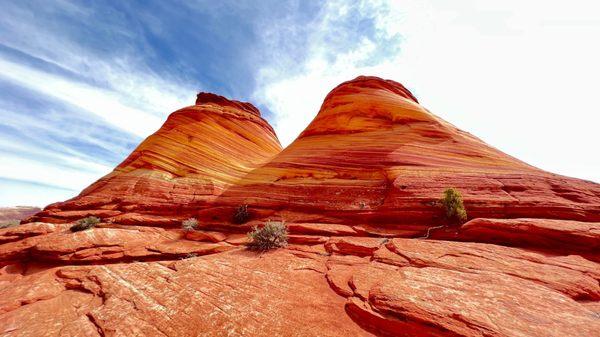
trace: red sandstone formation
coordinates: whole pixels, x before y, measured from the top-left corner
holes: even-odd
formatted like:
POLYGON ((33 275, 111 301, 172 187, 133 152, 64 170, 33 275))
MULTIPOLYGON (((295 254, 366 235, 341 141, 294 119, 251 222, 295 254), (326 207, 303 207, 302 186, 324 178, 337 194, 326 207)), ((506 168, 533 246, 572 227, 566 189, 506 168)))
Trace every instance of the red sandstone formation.
POLYGON ((372 77, 360 77, 351 81, 343 83, 329 93, 316 117, 297 139, 268 163, 250 172, 237 184, 229 188, 218 200, 221 204, 248 204, 258 212, 276 210, 287 220, 368 225, 372 234, 410 235, 440 221, 441 211, 434 205, 446 187, 457 187, 463 195, 471 218, 482 217, 505 218, 527 217, 600 221, 600 186, 593 183, 544 172, 507 155, 437 117, 421 106, 401 84, 372 77))
POLYGON ((166 224, 176 222, 182 217, 193 213, 220 194, 224 189, 234 183, 249 171, 265 163, 282 149, 270 125, 260 117, 259 111, 252 104, 229 100, 221 96, 208 93, 199 93, 195 105, 181 109, 171 114, 163 126, 155 133, 142 142, 116 169, 87 188, 78 196, 65 202, 52 204, 28 221, 39 221, 64 222, 92 215, 120 223, 147 223, 152 222, 166 224))
POLYGON ((296 141, 281 152, 276 136, 254 106, 206 93, 199 94, 197 105, 174 112, 161 129, 147 139, 114 171, 67 202, 54 204, 19 226, 0 230, 0 336, 362 336, 449 337, 600 336, 600 185, 541 171, 505 154, 429 113, 402 84, 363 76, 338 86, 328 95, 318 115, 296 141), (245 250, 246 230, 268 218, 288 221, 289 247, 261 254, 245 250), (469 218, 465 224, 453 225, 444 219, 438 200, 446 187, 456 187, 463 195, 469 218), (94 228, 73 233, 66 222, 94 214, 104 220, 94 228), (247 203, 252 220, 244 224, 232 224, 235 207, 247 203), (180 221, 192 215, 201 220, 198 231, 181 231, 180 221))

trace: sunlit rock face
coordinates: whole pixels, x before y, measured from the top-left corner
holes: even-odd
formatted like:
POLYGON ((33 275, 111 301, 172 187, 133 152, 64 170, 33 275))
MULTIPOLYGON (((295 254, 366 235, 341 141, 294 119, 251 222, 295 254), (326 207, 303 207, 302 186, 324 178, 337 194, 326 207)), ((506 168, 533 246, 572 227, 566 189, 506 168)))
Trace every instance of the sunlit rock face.
MULTIPOLYGON (((480 217, 504 218, 529 217, 600 221, 600 188, 593 183, 544 172, 507 155, 437 117, 421 106, 410 92, 399 83, 374 77, 359 77, 340 85, 329 93, 316 117, 294 142, 282 151, 272 129, 254 106, 208 93, 199 93, 196 105, 174 112, 157 132, 144 141, 130 156, 111 173, 89 187, 73 200, 52 205, 30 221, 70 221, 90 214, 119 223, 176 225, 183 218, 192 216, 221 228, 230 223, 236 207, 247 204, 254 219, 279 218, 295 222, 314 222, 352 225, 370 233, 412 236, 443 220, 443 213, 437 202, 445 188, 456 187, 463 195, 471 218, 480 217)), ((229 229, 243 232, 247 227, 229 229)))
POLYGON ((144 222, 154 218, 158 221, 168 220, 171 216, 179 217, 191 214, 208 203, 251 170, 266 162, 282 149, 270 125, 260 116, 260 112, 252 104, 230 100, 210 93, 199 93, 195 104, 172 113, 160 129, 141 143, 116 169, 87 188, 78 196, 68 201, 51 205, 31 220, 68 221, 91 215, 120 222, 144 222))
POLYGON ((293 221, 318 221, 356 225, 364 224, 382 231, 413 233, 424 225, 430 225, 441 221, 442 212, 435 204, 446 187, 455 187, 462 193, 471 217, 494 217, 505 218, 528 217, 589 220, 600 221, 600 188, 597 184, 544 172, 506 154, 437 117, 420 105, 411 93, 399 83, 374 77, 359 77, 351 81, 343 83, 329 93, 316 117, 295 141, 266 164, 250 172, 236 185, 229 188, 219 199, 222 203, 251 205, 259 213, 264 210, 269 217, 274 209, 277 216, 293 221))
POLYGON ((598 336, 600 325, 600 185, 541 171, 505 154, 435 116, 421 106, 407 89, 395 82, 372 77, 360 77, 334 88, 310 126, 282 152, 274 132, 252 105, 205 93, 198 94, 197 105, 174 112, 161 129, 147 139, 115 170, 67 202, 54 204, 18 226, 0 229, 0 336, 286 336, 537 337, 598 336), (246 231, 268 219, 287 221, 289 246, 262 253, 245 250, 246 231), (456 187, 463 195, 469 219, 463 225, 447 223, 438 200, 446 187, 456 187), (72 233, 68 222, 88 215, 96 215, 103 219, 95 228, 72 233), (248 204, 249 222, 233 224, 235 208, 248 204), (183 231, 180 220, 191 216, 199 218, 198 230, 183 231))

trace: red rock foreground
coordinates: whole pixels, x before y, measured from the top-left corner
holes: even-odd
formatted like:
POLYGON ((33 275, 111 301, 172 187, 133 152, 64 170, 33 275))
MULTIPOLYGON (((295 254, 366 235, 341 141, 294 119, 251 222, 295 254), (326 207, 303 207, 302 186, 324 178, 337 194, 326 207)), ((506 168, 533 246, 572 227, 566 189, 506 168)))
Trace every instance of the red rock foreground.
POLYGON ((252 105, 209 94, 199 94, 197 105, 173 113, 162 128, 142 143, 120 166, 70 201, 54 204, 18 226, 0 230, 0 336, 513 336, 600 337, 600 185, 547 173, 508 156, 431 114, 399 83, 363 76, 336 87, 327 97, 317 117, 293 144, 282 151, 272 130, 252 105), (244 249, 245 231, 271 217, 287 220, 290 246, 261 254, 244 249), (446 187, 457 187, 463 194, 469 218, 462 226, 446 222, 438 200, 446 187), (92 214, 104 219, 97 227, 72 233, 70 221, 92 214), (248 204, 251 221, 235 225, 232 214, 240 204, 248 204), (200 219, 200 229, 188 233, 180 229, 181 220, 191 216, 200 219))

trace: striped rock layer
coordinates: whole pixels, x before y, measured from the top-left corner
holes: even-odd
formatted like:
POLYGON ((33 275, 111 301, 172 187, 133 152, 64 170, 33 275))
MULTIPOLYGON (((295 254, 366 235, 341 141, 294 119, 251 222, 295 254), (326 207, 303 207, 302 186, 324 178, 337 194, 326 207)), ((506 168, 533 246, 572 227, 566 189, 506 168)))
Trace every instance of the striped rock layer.
POLYGON ((600 221, 600 188, 597 184, 542 171, 504 153, 437 117, 420 105, 412 94, 398 82, 371 77, 359 77, 340 85, 329 93, 316 117, 294 142, 282 151, 272 129, 251 104, 232 101, 213 94, 200 93, 196 105, 174 112, 160 130, 148 138, 115 170, 86 189, 77 197, 66 202, 51 205, 31 220, 73 220, 88 215, 96 215, 116 222, 177 224, 180 219, 193 216, 204 222, 220 225, 230 223, 236 207, 247 204, 255 220, 274 218, 297 222, 341 223, 351 225, 366 225, 372 233, 383 232, 413 234, 443 221, 443 213, 437 201, 447 187, 456 187, 463 195, 470 217, 509 218, 527 217, 600 221))
POLYGON ((69 201, 54 204, 17 226, 0 229, 0 336, 296 336, 531 337, 600 336, 600 184, 547 173, 509 156, 430 113, 399 83, 372 77, 361 77, 338 86, 328 95, 315 119, 293 143, 282 150, 272 129, 252 105, 205 93, 199 94, 197 104, 174 112, 160 130, 145 140, 120 166, 69 201), (269 219, 287 221, 288 247, 259 253, 245 249, 248 229, 269 219), (443 190, 453 186, 462 193, 469 219, 463 225, 451 224, 445 219, 439 201, 443 190), (71 221, 90 215, 101 217, 103 222, 86 231, 70 232, 71 221), (235 224, 232 217, 239 205, 248 205, 249 221, 235 224), (181 219, 197 217, 200 225, 196 230, 182 230, 181 219))
POLYGON ((161 128, 142 142, 126 159, 111 172, 81 192, 79 196, 65 202, 50 205, 30 220, 68 221, 91 215, 118 222, 132 222, 141 217, 147 221, 154 218, 156 222, 164 221, 168 224, 168 217, 189 215, 213 200, 227 188, 253 169, 265 163, 282 150, 279 142, 271 126, 260 116, 260 112, 251 104, 229 100, 221 96, 208 93, 199 93, 195 105, 173 112, 161 128))
POLYGON ((301 222, 312 221, 377 227, 377 231, 409 232, 424 225, 440 224, 443 213, 437 202, 446 188, 455 187, 462 193, 470 217, 516 218, 527 217, 600 221, 600 185, 589 182, 557 175, 542 171, 504 153, 437 117, 420 105, 411 93, 399 83, 372 77, 360 77, 354 80, 343 83, 329 93, 316 117, 294 142, 267 163, 254 170, 220 196, 218 202, 225 205, 246 204, 267 216, 301 222))

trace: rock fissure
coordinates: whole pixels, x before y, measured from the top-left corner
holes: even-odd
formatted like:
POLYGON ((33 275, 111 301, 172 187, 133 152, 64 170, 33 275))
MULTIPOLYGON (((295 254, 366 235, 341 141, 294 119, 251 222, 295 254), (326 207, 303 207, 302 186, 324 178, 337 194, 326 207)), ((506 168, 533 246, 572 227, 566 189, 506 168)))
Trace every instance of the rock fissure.
POLYGON ((97 323, 95 319, 91 313, 87 313, 86 316, 89 320, 96 328, 99 335, 99 336, 104 337, 105 335, 103 328, 97 323))

